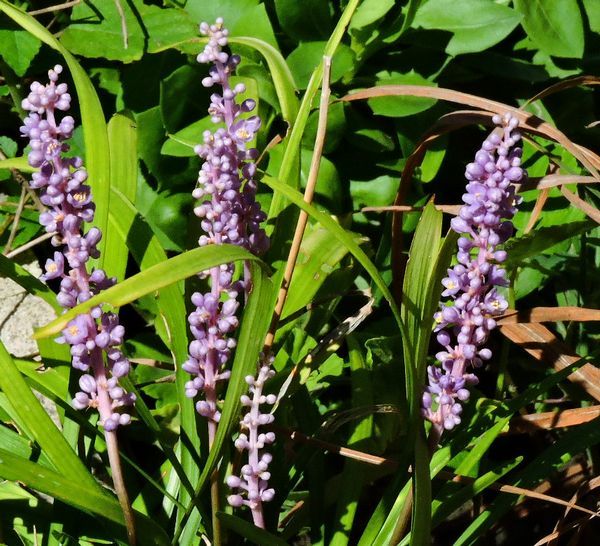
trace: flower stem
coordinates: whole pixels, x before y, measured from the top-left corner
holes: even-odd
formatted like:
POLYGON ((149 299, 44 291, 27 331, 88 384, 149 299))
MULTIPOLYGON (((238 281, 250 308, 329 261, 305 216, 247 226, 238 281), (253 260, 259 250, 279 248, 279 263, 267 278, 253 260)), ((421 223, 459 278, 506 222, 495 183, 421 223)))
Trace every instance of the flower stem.
POLYGON ((117 432, 116 431, 105 431, 105 437, 109 462, 111 468, 113 481, 116 493, 124 516, 128 539, 130 546, 136 546, 136 535, 134 515, 124 481, 120 456, 118 446, 117 432))

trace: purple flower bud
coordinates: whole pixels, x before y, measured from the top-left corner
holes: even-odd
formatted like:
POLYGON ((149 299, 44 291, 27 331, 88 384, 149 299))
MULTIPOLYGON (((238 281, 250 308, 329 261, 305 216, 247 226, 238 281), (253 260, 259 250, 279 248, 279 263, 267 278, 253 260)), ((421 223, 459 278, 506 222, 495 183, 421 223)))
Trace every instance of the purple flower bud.
MULTIPOLYGON (((51 242, 54 247, 62 247, 62 252, 55 252, 53 258, 46 261, 44 279, 62 279, 57 300, 62 307, 69 308, 89 299, 100 290, 111 284, 102 271, 88 272, 87 263, 91 257, 100 257, 96 246, 101 238, 101 230, 92 226, 84 236, 84 222, 93 221, 95 207, 89 186, 83 184, 88 177, 80 158, 68 158, 63 155, 69 148, 65 140, 71 137, 74 127, 74 119, 67 115, 57 120, 57 112, 69 110, 71 98, 65 83, 56 84, 63 68, 59 64, 48 72, 50 82, 46 85, 36 82, 31 83, 29 95, 23 100, 22 107, 30 112, 20 132, 29 139, 31 150, 29 157, 30 165, 40 168, 32 177, 31 187, 40 190, 40 201, 50 208, 40 215, 40 224, 49 232, 57 232, 51 242)), ((98 407, 101 423, 109 431, 129 422, 131 416, 114 412, 115 407, 132 404, 133 398, 116 385, 116 378, 127 374, 129 365, 125 358, 115 373, 116 365, 106 367, 103 351, 114 345, 121 343, 124 331, 113 314, 103 315, 100 308, 94 308, 89 313, 81 315, 70 321, 57 342, 71 344, 72 366, 77 369, 91 372, 79 378, 81 392, 76 393, 72 404, 76 408, 98 407), (97 390, 106 391, 110 388, 113 401, 113 407, 108 396, 97 396, 97 390), (110 322, 110 330, 104 328, 110 322), (114 380, 111 387, 106 386, 114 380)))
POLYGON ((422 413, 439 431, 450 430, 460 423, 461 403, 469 399, 469 390, 464 386, 476 384, 477 378, 466 371, 468 366, 477 367, 492 357, 491 350, 482 346, 496 324, 492 317, 504 312, 509 305, 494 287, 506 285, 505 271, 489 261, 504 262, 507 256, 505 251, 496 248, 513 233, 511 219, 516 211, 515 193, 508 181, 516 182, 526 176, 520 164, 521 149, 513 147, 520 138, 515 129, 519 123, 509 113, 502 117, 494 117, 494 122, 499 126, 484 142, 475 156, 475 162, 468 165, 466 171, 467 185, 459 215, 451 221, 452 230, 462 235, 458 240, 457 263, 442 281, 444 288, 442 297, 450 297, 451 304, 444 303, 434 317, 437 323, 437 341, 448 350, 439 352, 436 357, 442 364, 441 369, 429 365, 428 372, 429 383, 425 388, 422 399, 422 413), (453 348, 453 336, 456 344, 453 348))

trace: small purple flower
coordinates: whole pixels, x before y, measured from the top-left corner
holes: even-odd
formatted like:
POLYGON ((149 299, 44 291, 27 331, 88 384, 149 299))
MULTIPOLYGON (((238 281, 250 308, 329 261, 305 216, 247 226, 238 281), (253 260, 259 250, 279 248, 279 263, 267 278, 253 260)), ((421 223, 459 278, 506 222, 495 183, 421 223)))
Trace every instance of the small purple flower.
POLYGON ((495 287, 507 285, 504 270, 497 265, 506 259, 506 252, 496 248, 509 238, 513 230, 510 220, 515 214, 518 201, 513 184, 526 176, 521 166, 521 148, 516 146, 521 138, 517 130, 518 120, 509 114, 494 116, 493 121, 499 127, 488 136, 475 156, 475 161, 467 166, 465 175, 468 181, 459 215, 451 221, 452 230, 462 235, 458 240, 457 263, 442 281, 444 289, 441 296, 450 298, 434 316, 438 342, 445 349, 436 355, 442 367, 428 366, 428 383, 422 397, 423 416, 432 422, 438 435, 453 428, 461 422, 462 403, 470 398, 468 387, 477 384, 477 376, 467 372, 468 367, 477 368, 492 357, 491 351, 484 346, 492 329, 497 325, 493 317, 502 314, 509 305, 495 287))
MULTIPOLYGON (((269 241, 261 225, 266 217, 256 200, 255 160, 258 156, 257 150, 248 146, 255 138, 262 122, 258 116, 246 116, 257 106, 254 100, 235 101, 245 90, 243 83, 231 87, 230 77, 240 62, 239 56, 229 54, 223 50, 228 44, 228 32, 220 18, 212 26, 202 22, 199 31, 210 39, 197 60, 202 63, 213 63, 202 83, 205 87, 220 86, 223 94, 212 93, 209 111, 213 122, 225 125, 213 132, 204 131, 202 144, 196 146, 196 152, 204 160, 193 197, 199 201, 194 210, 204 232, 199 241, 200 246, 227 243, 242 246, 258 256, 267 250, 269 241)), ((238 326, 238 295, 247 295, 251 287, 249 268, 245 266, 243 279, 235 280, 234 264, 225 264, 204 272, 200 276, 210 279, 211 292, 193 294, 192 301, 196 308, 189 316, 190 329, 195 338, 189 345, 189 358, 182 368, 195 377, 185 385, 187 397, 195 398, 202 391, 205 397, 196 403, 197 412, 208 419, 209 443, 213 440, 220 414, 217 404, 217 383, 229 379, 230 372, 224 368, 236 344, 233 335, 238 326)), ((227 483, 238 492, 228 498, 232 506, 250 506, 256 526, 264 527, 262 503, 273 499, 274 491, 268 487, 270 455, 262 451, 266 444, 272 443, 275 438, 273 432, 259 433, 259 427, 271 423, 273 416, 259 412, 260 403, 274 404, 274 395, 262 396, 263 383, 273 374, 269 365, 261 365, 257 378, 247 377, 252 397, 245 395, 241 403, 249 408, 242 421, 243 432, 236 441, 236 447, 248 451, 248 463, 242 467, 241 477, 230 476, 227 483)))
MULTIPOLYGON (((209 36, 209 42, 198 58, 199 63, 213 63, 202 83, 206 88, 218 84, 222 89, 222 94, 212 93, 209 111, 213 122, 224 125, 213 131, 203 132, 203 143, 196 147, 197 154, 205 161, 199 173, 198 184, 192 195, 198 202, 194 212, 199 219, 203 233, 198 241, 200 246, 229 243, 243 247, 258 255, 268 247, 268 240, 260 224, 266 217, 255 200, 256 182, 251 178, 256 169, 253 161, 257 156, 256 149, 246 147, 255 137, 260 125, 259 116, 244 116, 255 107, 254 101, 248 100, 239 105, 235 98, 246 90, 242 83, 231 87, 230 78, 240 61, 239 56, 226 54, 228 32, 219 18, 216 24, 210 26, 203 22, 200 28, 202 33, 209 36)), ((251 281, 246 270, 245 279, 236 280, 234 264, 224 264, 200 274, 210 280, 210 292, 194 293, 191 300, 195 307, 188 320, 194 339, 189 346, 189 357, 182 368, 195 377, 185 385, 186 395, 193 399, 201 392, 205 396, 196 403, 197 412, 209 420, 209 437, 212 441, 220 415, 218 407, 218 383, 228 379, 230 373, 225 367, 236 344, 233 336, 238 326, 237 311, 239 307, 238 296, 249 291, 251 281)))
POLYGON ((250 396, 246 395, 242 396, 241 401, 248 409, 241 422, 241 426, 244 432, 239 435, 235 443, 236 448, 248 451, 248 463, 242 467, 240 476, 229 476, 226 483, 236 492, 228 497, 229 504, 235 507, 248 506, 252 513, 255 525, 264 528, 264 520, 262 510, 262 503, 272 500, 275 494, 274 488, 268 488, 268 481, 270 477, 269 465, 273 457, 263 449, 275 441, 275 434, 271 432, 261 433, 259 427, 273 423, 274 417, 271 413, 262 413, 260 408, 262 404, 273 405, 276 401, 275 394, 263 395, 264 383, 275 374, 269 363, 261 367, 257 377, 247 376, 246 381, 249 386, 250 396))
MULTIPOLYGON (((22 102, 22 107, 30 112, 20 132, 30 140, 29 164, 40 169, 32 175, 31 187, 41 190, 40 201, 49 208, 40 215, 40 224, 50 233, 56 232, 51 241, 53 246, 62 248, 62 252, 55 251, 52 259, 48 259, 45 266, 44 280, 60 279, 60 289, 57 300, 62 307, 69 309, 89 299, 100 291, 113 285, 116 280, 107 278, 105 272, 99 269, 88 271, 88 259, 100 257, 97 245, 102 235, 99 229, 92 226, 84 236, 84 223, 93 221, 95 207, 90 187, 84 184, 88 177, 80 157, 66 158, 63 153, 69 150, 66 140, 72 136, 74 121, 71 116, 64 116, 60 121, 56 119, 56 111, 68 111, 71 99, 66 83, 56 84, 63 67, 58 65, 48 72, 50 81, 46 86, 36 81, 31 85, 29 95, 22 102)), ((117 386, 117 379, 129 373, 129 364, 118 347, 122 344, 124 331, 115 314, 102 312, 97 306, 89 312, 78 316, 67 325, 58 341, 71 345, 72 364, 74 368, 91 373, 80 378, 80 392, 76 393, 72 403, 76 409, 97 408, 100 414, 100 424, 108 431, 115 430, 117 426, 129 423, 130 415, 115 410, 134 403, 135 397, 117 386)))

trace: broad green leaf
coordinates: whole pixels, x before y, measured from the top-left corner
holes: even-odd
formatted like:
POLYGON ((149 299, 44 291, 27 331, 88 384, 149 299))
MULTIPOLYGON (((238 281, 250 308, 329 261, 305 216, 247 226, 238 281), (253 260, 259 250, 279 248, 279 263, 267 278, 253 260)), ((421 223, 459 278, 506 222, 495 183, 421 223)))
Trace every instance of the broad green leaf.
POLYGON ((0 161, 0 169, 16 169, 22 172, 27 173, 34 173, 37 169, 29 166, 28 162, 27 157, 24 156, 22 157, 5 159, 0 161))
MULTIPOLYGON (((264 271, 257 262, 250 263, 253 288, 244 308, 233 364, 217 432, 207 460, 204 465, 196 489, 196 498, 200 494, 222 455, 223 444, 238 424, 241 406, 240 397, 247 390, 247 385, 244 379, 247 375, 255 375, 258 365, 265 337, 271 320, 273 285, 264 271)), ((173 541, 178 540, 187 517, 191 512, 191 503, 173 541)))
POLYGON ((0 58, 10 66, 17 76, 23 76, 34 58, 37 54, 41 46, 40 41, 29 33, 21 30, 8 29, 2 28, 0 31, 0 58))
MULTIPOLYGON (((367 102, 375 114, 390 117, 403 117, 413 115, 429 109, 437 102, 436 99, 431 99, 415 97, 390 97, 371 98, 367 102)), ((404 74, 393 72, 382 72, 377 75, 377 85, 414 85, 437 86, 437 84, 426 79, 413 70, 411 72, 404 74)))
POLYGON ((354 30, 362 28, 376 22, 388 13, 396 4, 395 0, 364 0, 357 9, 353 17, 349 26, 349 31, 351 34, 354 30))
POLYGON ((286 35, 297 42, 314 40, 321 38, 326 38, 329 34, 333 23, 329 8, 328 2, 321 0, 306 0, 302 2, 295 0, 274 0, 275 8, 278 19, 286 35))
POLYGON ((169 134, 168 140, 166 140, 161 149, 161 154, 178 157, 191 157, 196 155, 194 149, 201 141, 204 130, 214 130, 215 126, 210 117, 211 116, 207 116, 172 134, 169 134))
POLYGON ((0 149, 4 155, 10 158, 14 158, 16 155, 18 150, 18 146, 17 142, 10 138, 6 136, 0 136, 0 149))
POLYGON ((429 0, 418 9, 413 25, 427 29, 437 29, 452 32, 453 36, 446 47, 446 52, 453 56, 461 54, 483 51, 500 42, 512 32, 522 19, 522 15, 513 9, 488 0, 462 0, 458 2, 451 0, 429 0))
MULTIPOLYGON (((21 482, 34 489, 51 496, 84 511, 92 513, 118 525, 124 538, 124 526, 122 513, 118 501, 104 489, 97 486, 91 487, 70 474, 65 477, 38 464, 34 463, 0 448, 0 476, 7 480, 21 482)), ((136 526, 141 544, 161 546, 166 546, 170 544, 167 536, 162 528, 149 518, 136 514, 136 526)))
POLYGON ((332 271, 338 266, 340 262, 348 253, 348 249, 331 237, 329 232, 325 229, 318 227, 309 232, 303 239, 298 258, 281 318, 284 319, 293 313, 301 309, 313 300, 314 296, 332 271))
POLYGON ((114 2, 94 1, 79 4, 73 8, 72 17, 73 23, 68 26, 61 37, 62 44, 72 52, 81 56, 121 61, 127 63, 140 59, 145 52, 154 53, 162 51, 196 36, 198 32, 196 26, 184 11, 174 8, 162 8, 145 4, 139 0, 131 2, 120 2, 125 16, 127 47, 126 47, 121 17, 114 2))
POLYGON ((259 546, 287 546, 287 542, 263 529, 257 527, 253 524, 239 517, 221 512, 216 515, 225 526, 236 534, 249 540, 250 542, 259 546))
MULTIPOLYGON (((112 188, 122 193, 124 197, 133 202, 136 200, 138 168, 137 161, 137 134, 134 119, 129 113, 117 113, 111 119, 108 125, 108 133, 110 152, 110 175, 112 188)), ((113 276, 120 280, 124 277, 127 264, 128 252, 125 238, 110 228, 104 235, 106 256, 105 261, 105 270, 109 276, 113 276)))
MULTIPOLYGON (((40 40, 59 52, 64 58, 70 70, 76 88, 79 101, 86 151, 86 166, 89 176, 89 183, 92 188, 96 210, 94 224, 105 234, 108 222, 109 197, 110 193, 109 152, 107 132, 102 108, 98 97, 90 80, 85 71, 70 52, 65 49, 48 30, 35 19, 19 9, 13 6, 5 0, 0 0, 0 9, 24 29, 40 40)), ((99 263, 102 268, 104 243, 101 239, 98 246, 101 253, 99 263)))
POLYGON ((593 32, 600 33, 600 3, 597 2, 597 0, 582 0, 582 2, 586 12, 590 28, 593 32))
POLYGON ((206 2, 206 0, 186 0, 184 10, 189 13, 194 22, 199 23, 204 21, 212 25, 218 17, 224 18, 224 24, 228 29, 231 36, 251 36, 267 43, 274 48, 278 47, 265 5, 256 0, 219 0, 219 2, 206 2))
POLYGON ((45 452, 48 458, 59 472, 66 476, 70 476, 91 492, 99 490, 99 485, 67 443, 39 401, 28 386, 15 365, 13 360, 4 347, 0 342, 0 387, 6 396, 11 405, 32 435, 31 439, 37 442, 45 452))
MULTIPOLYGON (((303 42, 295 49, 290 54, 287 58, 287 62, 296 83, 300 89, 306 89, 314 71, 321 63, 326 42, 319 41, 317 42, 303 42)), ((354 53, 350 47, 343 44, 339 44, 332 59, 331 82, 333 83, 339 80, 346 74, 354 69, 355 63, 355 58, 354 53)))
POLYGON ((88 312, 92 307, 104 304, 119 307, 132 302, 144 295, 148 294, 215 266, 240 260, 260 261, 257 257, 242 248, 231 245, 212 245, 194 249, 150 267, 93 297, 73 308, 36 332, 36 338, 46 337, 60 332, 66 325, 70 321, 79 315, 88 312))
POLYGON ((262 55, 267 63, 280 105, 283 118, 289 125, 293 124, 298 113, 298 100, 295 93, 296 84, 289 68, 281 54, 278 50, 265 41, 253 37, 243 36, 235 36, 230 38, 230 43, 244 45, 252 47, 262 55))
MULTIPOLYGON (((175 72, 167 79, 174 80, 161 86, 161 111, 166 128, 180 124, 172 122, 173 118, 189 119, 192 114, 181 99, 181 89, 192 75, 192 81, 200 79, 195 71, 188 70, 189 67, 185 66, 175 72), (172 111, 177 109, 178 115, 172 111)), ((161 154, 182 157, 197 157, 195 147, 203 142, 203 131, 208 130, 214 132, 219 125, 215 124, 210 116, 206 116, 169 136, 169 138, 161 148, 161 154)), ((254 79, 236 76, 232 76, 229 83, 233 87, 239 83, 246 85, 246 91, 235 96, 239 103, 247 99, 254 99, 257 110, 260 106, 257 84, 254 79)), ((240 119, 252 116, 253 114, 241 114, 240 119)), ((202 113, 206 111, 204 102, 202 106, 202 113)), ((255 146, 255 141, 248 144, 251 146, 255 146)))
MULTIPOLYGON (((321 62, 313 72, 307 87, 286 145, 283 160, 277 178, 284 181, 293 188, 299 188, 299 175, 300 148, 303 135, 313 103, 323 77, 323 66, 321 62)), ((360 1, 361 0, 350 0, 344 10, 323 51, 323 55, 331 57, 333 56, 360 1)), ((285 201, 282 195, 276 192, 271 202, 268 215, 269 220, 278 216, 285 207, 285 201)), ((278 237, 286 241, 288 233, 293 227, 288 226, 282 230, 281 235, 274 237, 273 246, 278 246, 278 237)))
POLYGON ((514 4, 516 9, 523 14, 522 26, 538 48, 549 55, 570 58, 581 58, 584 50, 584 29, 580 10, 577 0, 515 0, 514 4))

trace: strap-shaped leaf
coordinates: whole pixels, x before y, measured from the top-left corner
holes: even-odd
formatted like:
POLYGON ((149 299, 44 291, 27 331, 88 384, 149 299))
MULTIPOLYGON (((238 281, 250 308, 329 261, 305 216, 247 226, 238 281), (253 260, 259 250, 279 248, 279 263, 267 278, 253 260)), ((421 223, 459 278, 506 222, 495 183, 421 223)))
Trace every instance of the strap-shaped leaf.
MULTIPOLYGON (((74 476, 65 477, 47 468, 0 448, 0 477, 7 480, 21 482, 34 489, 51 496, 75 507, 102 517, 117 524, 120 528, 118 532, 124 540, 124 526, 122 513, 118 501, 103 489, 97 486, 89 487, 74 476)), ((170 543, 164 531, 152 520, 137 513, 136 522, 140 543, 146 545, 165 546, 170 543)))
POLYGON ((153 266, 121 282, 73 308, 36 332, 35 338, 40 338, 59 333, 68 323, 79 315, 87 312, 92 308, 99 305, 106 304, 119 307, 132 302, 143 296, 154 292, 188 277, 221 264, 242 260, 261 261, 245 249, 231 245, 211 245, 188 251, 182 254, 153 266))
MULTIPOLYGON (((200 494, 221 457, 222 448, 225 441, 231 435, 233 430, 238 424, 241 406, 240 397, 248 388, 244 378, 249 375, 255 376, 259 363, 260 353, 263 348, 263 343, 270 323, 272 311, 272 298, 273 286, 266 273, 258 262, 250 263, 252 279, 252 289, 244 309, 231 375, 228 384, 226 395, 218 428, 209 456, 202 470, 196 491, 196 497, 200 494)), ((175 536, 174 543, 178 540, 184 525, 192 511, 191 503, 182 522, 175 536)))
POLYGON ((100 489, 98 484, 75 453, 70 447, 45 410, 26 383, 4 345, 0 343, 0 387, 13 408, 32 436, 31 440, 37 442, 57 470, 65 476, 70 476, 91 491, 100 489))
MULTIPOLYGON (((59 52, 64 58, 68 66, 75 85, 80 107, 86 153, 86 168, 89 174, 89 183, 92 188, 96 210, 94 223, 104 234, 108 225, 108 218, 110 191, 110 163, 107 130, 103 112, 99 99, 89 77, 73 55, 42 25, 34 18, 5 0, 0 0, 0 9, 20 26, 37 38, 59 52)), ((104 242, 100 240, 99 247, 101 252, 100 265, 105 257, 104 248, 104 242)))

